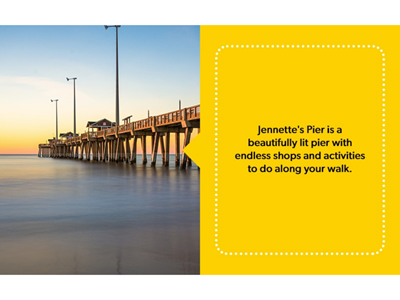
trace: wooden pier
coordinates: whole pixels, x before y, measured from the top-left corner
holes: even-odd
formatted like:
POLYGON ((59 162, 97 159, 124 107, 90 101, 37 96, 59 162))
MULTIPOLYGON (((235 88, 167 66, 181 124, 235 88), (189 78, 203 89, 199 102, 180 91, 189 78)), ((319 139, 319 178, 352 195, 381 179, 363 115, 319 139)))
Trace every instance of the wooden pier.
POLYGON ((41 157, 51 157, 51 145, 49 144, 39 144, 39 149, 38 156, 41 157))
POLYGON ((193 129, 196 128, 200 131, 200 105, 179 110, 141 120, 128 123, 129 118, 124 119, 125 124, 102 130, 94 131, 89 131, 78 136, 67 139, 54 140, 49 140, 49 144, 39 144, 39 157, 67 158, 71 159, 90 160, 106 162, 124 162, 132 164, 138 163, 137 158, 138 140, 142 150, 142 164, 147 164, 147 153, 146 149, 147 137, 151 137, 151 167, 155 166, 159 150, 162 157, 163 166, 169 166, 170 140, 170 135, 175 133, 175 166, 179 166, 183 169, 191 165, 191 161, 189 157, 183 153, 182 161, 180 161, 180 135, 183 134, 183 149, 189 144, 193 129))

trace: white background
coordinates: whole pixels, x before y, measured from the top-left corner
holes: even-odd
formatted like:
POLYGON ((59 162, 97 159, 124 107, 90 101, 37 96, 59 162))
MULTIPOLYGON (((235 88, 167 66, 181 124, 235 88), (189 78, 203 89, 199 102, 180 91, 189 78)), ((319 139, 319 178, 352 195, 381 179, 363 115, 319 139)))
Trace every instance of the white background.
MULTIPOLYGON (((0 11, 0 24, 6 25, 25 24, 39 25, 46 24, 91 24, 196 25, 375 25, 398 25, 400 21, 400 11, 396 1, 346 0, 326 1, 322 0, 308 1, 295 0, 257 1, 253 0, 209 1, 171 0, 143 1, 53 1, 14 1, 1 2, 0 11)), ((384 299, 400 299, 400 278, 396 276, 0 276, 0 294, 2 299, 232 299, 384 299)))

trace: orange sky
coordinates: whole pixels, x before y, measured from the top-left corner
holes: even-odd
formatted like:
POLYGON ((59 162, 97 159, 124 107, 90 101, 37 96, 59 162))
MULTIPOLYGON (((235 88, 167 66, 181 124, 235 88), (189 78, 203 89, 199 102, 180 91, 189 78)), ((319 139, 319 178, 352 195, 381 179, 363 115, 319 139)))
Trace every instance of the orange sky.
MULTIPOLYGON (((0 154, 38 154, 38 145, 41 143, 46 143, 48 137, 42 134, 41 139, 33 135, 33 134, 22 139, 21 140, 20 135, 13 136, 13 135, 5 132, 0 140, 0 154)), ((175 154, 175 134, 171 132, 170 149, 170 154, 175 154)), ((147 137, 147 154, 151 154, 151 137, 147 137)), ((137 153, 142 155, 141 146, 141 141, 138 141, 137 148, 137 153)), ((191 136, 191 140, 196 137, 198 133, 198 129, 194 129, 191 136)), ((182 154, 182 148, 184 136, 185 135, 181 134, 180 141, 181 146, 180 147, 182 154)), ((160 153, 160 148, 158 149, 159 153, 160 153)), ((132 148, 132 144, 130 143, 130 144, 132 148)))

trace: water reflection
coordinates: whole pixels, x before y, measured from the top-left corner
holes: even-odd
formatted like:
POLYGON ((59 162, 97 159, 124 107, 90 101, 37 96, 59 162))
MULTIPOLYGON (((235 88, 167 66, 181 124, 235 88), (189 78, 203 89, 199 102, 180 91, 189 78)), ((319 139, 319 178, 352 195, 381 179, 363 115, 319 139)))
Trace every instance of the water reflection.
POLYGON ((183 172, 173 166, 166 168, 161 166, 154 168, 121 164, 42 158, 31 156, 0 156, 0 261, 0 273, 6 274, 199 274, 199 173, 196 166, 183 172))

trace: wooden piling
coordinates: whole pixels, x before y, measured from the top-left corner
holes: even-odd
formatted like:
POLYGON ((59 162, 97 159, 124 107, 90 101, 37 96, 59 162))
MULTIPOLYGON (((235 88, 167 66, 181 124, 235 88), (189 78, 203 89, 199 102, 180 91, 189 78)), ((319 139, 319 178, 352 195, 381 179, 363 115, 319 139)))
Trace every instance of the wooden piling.
POLYGON ((160 134, 159 136, 161 152, 162 158, 162 162, 164 166, 165 164, 165 150, 164 141, 164 137, 160 134))
MULTIPOLYGON (((192 128, 188 127, 186 128, 185 129, 185 135, 184 140, 183 149, 189 144, 192 130, 192 128)), ((187 156, 185 152, 183 152, 183 156, 181 165, 181 169, 185 169, 186 168, 187 160, 187 156)))
POLYGON ((147 159, 146 142, 146 137, 148 136, 144 135, 141 137, 142 143, 141 142, 142 146, 142 162, 144 165, 147 164, 147 159))
POLYGON ((115 151, 115 162, 118 163, 120 157, 119 153, 120 145, 120 139, 117 138, 115 142, 116 146, 115 151))
POLYGON ((115 140, 110 140, 110 161, 115 161, 114 150, 115 152, 115 140))
MULTIPOLYGON (((159 139, 160 136, 158 132, 156 132, 154 136, 154 141, 152 150, 151 159, 151 167, 155 167, 157 158, 158 147, 159 139)), ((153 137, 152 135, 152 139, 153 141, 153 137)))
POLYGON ((118 137, 115 141, 115 162, 118 163, 120 158, 119 152, 120 150, 120 140, 118 137))
POLYGON ((119 148, 118 145, 118 140, 117 137, 114 141, 114 162, 118 163, 118 160, 117 159, 119 158, 118 153, 119 148))
POLYGON ((137 154, 137 139, 138 139, 137 135, 135 135, 133 136, 132 147, 132 154, 130 163, 132 164, 136 164, 137 154))
POLYGON ((126 160, 125 158, 126 163, 130 163, 131 158, 130 157, 131 153, 130 149, 130 145, 129 140, 131 140, 127 137, 126 139, 125 137, 125 151, 126 149, 125 154, 126 160))
POLYGON ((120 138, 120 161, 125 162, 126 157, 125 154, 125 145, 124 140, 125 140, 124 138, 120 138))
POLYGON ((175 166, 179 166, 180 164, 180 133, 178 132, 176 133, 175 134, 175 166))
POLYGON ((97 161, 97 143, 96 141, 92 143, 92 159, 93 161, 97 161))
POLYGON ((103 140, 101 144, 101 161, 104 162, 105 162, 106 150, 106 146, 107 140, 103 140))
POLYGON ((165 134, 166 143, 165 148, 166 146, 165 151, 165 161, 164 165, 167 166, 169 166, 170 147, 170 134, 171 133, 167 132, 165 134))
POLYGON ((91 143, 90 141, 86 143, 86 161, 90 161, 91 144, 91 143))
POLYGON ((82 142, 81 141, 80 150, 80 155, 79 160, 83 160, 84 147, 84 143, 82 142))
POLYGON ((108 162, 109 160, 109 140, 105 140, 104 149, 104 162, 108 162))

